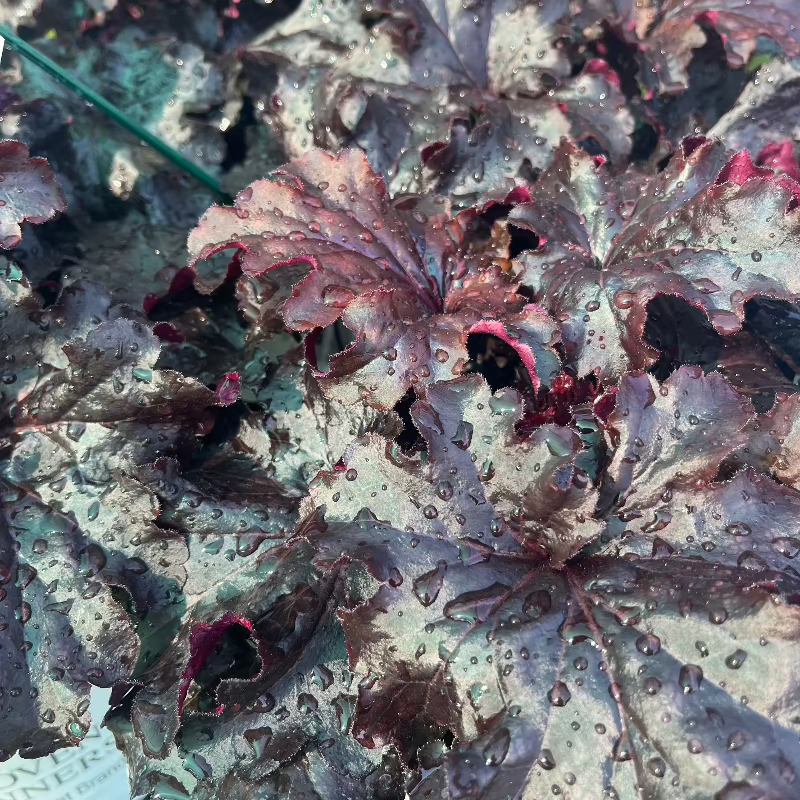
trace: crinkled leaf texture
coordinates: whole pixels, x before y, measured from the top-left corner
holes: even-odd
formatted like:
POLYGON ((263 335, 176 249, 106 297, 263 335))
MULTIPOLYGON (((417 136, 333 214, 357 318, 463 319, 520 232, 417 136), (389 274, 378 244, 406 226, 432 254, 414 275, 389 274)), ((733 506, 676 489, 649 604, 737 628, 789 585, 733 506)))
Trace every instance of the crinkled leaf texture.
MULTIPOLYGON (((683 88, 690 58, 713 26, 736 65, 762 34, 797 52, 789 0, 552 0, 441 5, 425 0, 304 5, 241 51, 257 114, 272 115, 292 162, 241 192, 232 207, 211 208, 188 239, 196 296, 173 239, 191 207, 140 175, 136 187, 150 203, 125 236, 96 193, 113 154, 115 191, 125 196, 145 161, 106 144, 85 121, 59 139, 63 114, 38 103, 11 111, 5 124, 55 143, 78 223, 103 214, 78 255, 81 272, 63 261, 74 242, 29 248, 24 270, 3 259, 0 277, 0 677, 0 755, 38 756, 80 741, 87 731, 90 686, 115 686, 109 723, 128 759, 133 797, 180 800, 496 800, 521 799, 783 800, 798 794, 798 642, 800 635, 798 396, 763 394, 792 389, 789 357, 763 367, 765 353, 789 352, 766 332, 780 302, 800 299, 800 171, 793 153, 796 64, 769 65, 714 130, 737 155, 712 138, 687 138, 663 168, 628 167, 633 119, 604 55, 620 33, 664 91, 683 88), (675 296, 689 303, 703 333, 670 353, 655 319, 675 296), (494 389, 472 371, 490 353, 517 353, 513 388, 494 389), (90 280, 103 273, 119 299, 170 320, 153 331, 90 280), (315 358, 343 325, 355 339, 324 368, 315 358), (54 303, 44 306, 32 288, 58 269, 63 286, 54 303), (277 66, 273 93, 252 58, 277 66), (672 371, 696 345, 702 356, 672 371)), ((257 12, 233 2, 224 25, 198 1, 189 41, 148 43, 162 18, 166 37, 181 14, 155 0, 98 17, 111 73, 132 65, 141 101, 134 113, 190 156, 213 166, 223 157, 217 114, 235 119, 232 48, 249 39, 257 12)), ((0 244, 17 245, 22 221, 44 221, 64 207, 50 168, 15 141, 0 145, 0 244)), ((58 37, 50 45, 91 66, 98 56, 58 37)), ((246 123, 226 136, 233 155, 246 123)))
POLYGON ((686 139, 664 170, 648 181, 633 171, 617 179, 604 166, 566 141, 559 149, 553 167, 540 178, 533 201, 513 208, 508 222, 538 234, 538 248, 522 253, 517 262, 518 280, 533 290, 535 300, 561 322, 561 334, 569 361, 582 376, 591 373, 612 381, 628 371, 652 365, 659 353, 643 339, 648 303, 659 295, 677 296, 704 312, 717 333, 727 335, 739 331, 743 322, 745 303, 753 297, 766 296, 789 300, 800 296, 796 266, 800 249, 800 184, 766 167, 756 167, 746 150, 732 156, 719 141, 696 137, 686 139))
POLYGON ((12 140, 1 140, 0 145, 0 221, 0 247, 9 248, 17 245, 21 237, 21 223, 26 220, 35 223, 45 222, 66 208, 64 194, 46 160, 41 158, 30 158, 28 149, 23 143, 12 140))
MULTIPOLYGON (((596 417, 611 450, 610 487, 595 486, 575 464, 586 445, 574 429, 550 424, 520 436, 521 398, 513 390, 492 394, 478 375, 435 385, 412 408, 412 417, 428 446, 423 456, 406 456, 390 441, 371 433, 350 447, 341 466, 314 481, 296 537, 262 552, 198 598, 181 630, 136 694, 130 723, 123 706, 113 713, 113 727, 131 765, 134 790, 191 797, 324 797, 333 787, 360 799, 395 796, 491 799, 544 796, 556 789, 577 800, 640 793, 666 798, 791 796, 800 759, 794 728, 800 578, 790 565, 800 545, 782 533, 796 515, 800 495, 751 470, 714 483, 721 462, 746 439, 752 409, 718 377, 687 367, 660 386, 650 376, 627 376, 616 389, 614 412, 596 417), (236 630, 252 643, 247 672, 235 672, 228 637, 236 630)), ((171 520, 183 505, 163 464, 160 494, 173 496, 171 520)), ((215 518, 199 509, 202 529, 215 518)))
POLYGON ((72 338, 88 334, 99 322, 113 320, 120 314, 120 309, 112 306, 111 299, 101 286, 80 280, 62 290, 54 304, 44 310, 40 299, 32 290, 29 282, 18 266, 0 257, 0 306, 4 313, 0 321, 0 343, 13 357, 4 360, 0 393, 0 407, 5 414, 34 388, 57 371, 68 367, 69 361, 62 348, 72 338))
POLYGON ((746 428, 747 440, 738 455, 745 462, 761 470, 771 472, 776 479, 795 488, 800 490, 800 468, 795 457, 800 441, 800 395, 795 394, 789 395, 783 394, 778 396, 772 409, 753 420, 746 428))
POLYGON ((551 163, 553 146, 564 135, 592 139, 619 162, 630 154, 633 119, 625 105, 616 74, 603 62, 590 60, 580 74, 572 78, 568 49, 561 40, 570 36, 569 5, 561 0, 519 5, 505 0, 482 0, 467 7, 416 0, 391 0, 370 5, 357 1, 300 6, 294 14, 256 39, 248 48, 253 57, 278 65, 278 91, 268 101, 289 157, 297 157, 316 145, 333 150, 356 145, 367 153, 374 168, 386 177, 393 192, 442 192, 469 202, 509 180, 524 179, 551 163))
POLYGON ((81 570, 81 554, 87 552, 90 539, 77 523, 19 487, 1 478, 3 513, 0 517, 0 577, 2 601, 0 620, 3 630, 3 716, 9 721, 0 740, 4 760, 19 750, 23 757, 34 758, 48 754, 57 748, 79 743, 89 730, 89 693, 91 686, 110 686, 129 675, 135 662, 139 642, 122 606, 113 598, 110 587, 96 580, 92 571, 81 570))
POLYGON ((531 553, 561 561, 600 533, 600 526, 591 519, 598 498, 585 473, 571 465, 583 446, 576 430, 552 425, 541 426, 527 439, 516 435, 515 426, 522 416, 522 401, 518 393, 508 389, 493 395, 480 376, 472 376, 429 388, 427 401, 419 401, 412 407, 413 422, 428 443, 425 459, 406 457, 396 444, 375 435, 362 438, 344 453, 342 469, 320 474, 312 487, 313 504, 330 508, 339 517, 354 519, 365 505, 374 516, 398 529, 431 530, 480 550, 518 553, 530 547, 531 553))
POLYGON ((236 249, 243 272, 258 275, 266 273, 284 285, 278 308, 289 329, 309 332, 341 322, 355 334, 355 343, 331 358, 330 372, 315 374, 327 396, 349 404, 365 401, 379 408, 391 409, 412 386, 420 391, 435 382, 460 375, 468 361, 467 338, 471 333, 487 333, 503 339, 518 352, 534 387, 548 383, 560 364, 553 346, 558 340, 557 326, 541 308, 528 303, 504 270, 508 260, 489 251, 482 254, 469 250, 469 225, 476 212, 468 210, 451 219, 444 212, 429 218, 418 211, 408 212, 392 205, 384 184, 359 150, 348 150, 335 155, 316 149, 239 193, 234 207, 211 207, 188 238, 192 267, 223 250, 236 249))
POLYGON ((183 535, 156 525, 160 507, 154 494, 131 477, 135 465, 189 446, 216 400, 215 394, 197 382, 154 368, 160 346, 151 330, 140 322, 119 318, 107 294, 94 285, 80 282, 64 289, 56 304, 44 311, 18 271, 9 266, 0 282, 0 334, 11 369, 4 374, 4 383, 14 393, 3 397, 4 415, 0 428, 2 501, 0 574, 4 641, 2 713, 9 721, 0 737, 0 750, 7 756, 17 752, 33 758, 80 741, 89 729, 89 686, 109 686, 132 675, 141 645, 125 606, 144 612, 179 614, 179 602, 186 579, 187 544, 183 535))
MULTIPOLYGON (((728 485, 703 485, 738 439, 750 415, 720 379, 687 368, 659 390, 653 379, 633 377, 620 387, 616 417, 608 421, 617 464, 631 461, 630 446, 641 448, 635 460, 639 492, 628 495, 623 513, 588 511, 592 524, 606 527, 604 553, 578 533, 587 527, 582 517, 563 518, 574 549, 561 552, 562 538, 552 538, 489 498, 518 474, 511 463, 496 457, 461 531, 449 523, 452 506, 456 525, 480 457, 466 471, 457 461, 449 485, 434 498, 440 435, 461 449, 467 422, 477 449, 508 441, 500 416, 516 413, 502 394, 485 404, 478 384, 458 382, 429 391, 428 403, 439 415, 439 424, 430 426, 431 409, 418 402, 415 418, 430 444, 431 465, 404 466, 405 484, 396 477, 396 457, 367 441, 353 449, 341 473, 321 479, 311 496, 331 527, 316 539, 320 564, 364 564, 378 585, 370 600, 341 614, 352 667, 373 672, 376 680, 359 693, 354 734, 372 747, 391 742, 403 750, 415 719, 450 728, 458 740, 454 749, 420 749, 421 770, 411 785, 411 796, 490 798, 547 795, 556 787, 570 797, 633 796, 643 789, 658 797, 784 796, 792 787, 800 760, 788 707, 772 717, 796 679, 793 658, 800 622, 794 601, 798 578, 787 566, 792 546, 770 545, 770 559, 754 561, 737 539, 768 516, 756 487, 781 497, 787 520, 798 497, 764 479, 742 473, 728 485), (660 418, 653 428, 664 443, 634 444, 643 414, 660 418), (720 545, 685 552, 668 541, 686 541, 687 522, 697 542, 713 539, 720 545), (485 501, 494 502, 494 524, 487 532, 480 513, 485 501), (693 395, 704 398, 705 419, 692 420, 693 395), (775 680, 764 686, 761 672, 775 659, 775 680), (362 483, 364 507, 351 522, 362 483), (615 558, 639 542, 635 557, 615 558), (462 416, 461 430, 453 437, 453 419, 462 416), (388 485, 412 500, 401 504, 388 485), (433 510, 416 509, 430 498, 433 510), (573 554, 587 540, 589 552, 573 554), (724 517, 715 511, 727 499, 724 517)), ((528 457, 523 497, 564 487, 540 460, 528 457)), ((776 532, 782 525, 778 519, 767 524, 776 532)))
POLYGON ((585 4, 594 9, 599 16, 624 33, 627 38, 639 46, 642 59, 641 76, 645 85, 655 84, 662 92, 677 93, 686 89, 689 82, 689 67, 694 51, 706 44, 708 38, 703 27, 713 28, 724 44, 729 66, 740 69, 753 53, 758 37, 769 37, 791 57, 800 55, 800 28, 797 24, 796 6, 793 0, 647 0, 643 2, 610 4, 604 0, 589 0, 585 4))
MULTIPOLYGON (((349 735, 359 680, 348 669, 347 653, 335 612, 346 589, 335 570, 324 574, 314 567, 312 549, 302 538, 240 561, 237 570, 222 581, 213 580, 195 602, 185 624, 163 656, 144 677, 129 715, 114 716, 113 728, 129 759, 134 791, 142 793, 169 785, 191 798, 247 797, 257 790, 269 798, 312 779, 316 771, 324 779, 374 786, 383 771, 391 783, 398 782, 396 758, 394 768, 384 765, 382 755, 364 748, 349 735), (223 640, 237 630, 252 642, 251 658, 242 658, 249 672, 226 660, 223 640)), ((375 796, 365 788, 362 797, 375 796)))
POLYGON ((760 68, 755 74, 752 81, 747 84, 733 107, 711 128, 708 135, 722 139, 732 150, 748 149, 754 157, 770 146, 781 145, 794 139, 800 123, 800 62, 775 59, 760 68))
POLYGON ((402 423, 394 412, 380 412, 361 403, 349 405, 325 398, 308 364, 297 350, 275 370, 269 383, 258 395, 268 410, 265 414, 255 414, 243 422, 238 435, 231 445, 234 449, 260 461, 262 468, 271 472, 284 490, 303 497, 307 492, 308 485, 321 469, 330 470, 337 464, 347 448, 355 439, 374 431, 390 439, 402 432, 402 423))

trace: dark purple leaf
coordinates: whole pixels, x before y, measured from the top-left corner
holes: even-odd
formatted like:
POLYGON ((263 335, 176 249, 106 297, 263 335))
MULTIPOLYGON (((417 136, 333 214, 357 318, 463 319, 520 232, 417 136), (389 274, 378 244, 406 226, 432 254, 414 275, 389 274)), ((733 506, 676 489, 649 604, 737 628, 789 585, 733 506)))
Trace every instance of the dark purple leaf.
POLYGON ((136 665, 139 642, 119 601, 129 595, 131 608, 141 614, 179 615, 178 605, 186 579, 187 546, 183 535, 155 526, 161 509, 154 494, 130 477, 136 465, 191 445, 210 407, 217 403, 214 393, 190 379, 154 368, 160 346, 154 334, 140 322, 117 318, 107 293, 83 281, 64 288, 57 304, 43 311, 19 275, 9 270, 3 283, 10 305, 2 321, 11 327, 5 339, 9 361, 21 369, 17 399, 4 426, 4 451, 0 472, 5 498, 5 597, 15 651, 25 655, 3 683, 16 721, 2 738, 2 750, 33 757, 79 741, 88 730, 88 685, 110 686, 119 679, 128 679, 136 665))
POLYGON ((780 368, 774 352, 763 344, 762 340, 744 331, 729 337, 724 337, 721 348, 717 354, 713 366, 738 392, 750 398, 756 411, 765 412, 772 406, 777 393, 793 393, 796 389, 794 384, 780 368))
MULTIPOLYGON (((172 285, 180 282, 180 271, 186 264, 185 229, 176 226, 154 225, 129 218, 123 227, 116 221, 109 223, 95 223, 81 238, 81 256, 76 265, 68 268, 66 273, 71 282, 80 277, 103 283, 117 303, 127 303, 137 311, 146 310, 148 301, 166 295, 172 285)), ((51 269, 59 265, 52 264, 51 269)))
POLYGON ((678 773, 688 786, 704 786, 710 797, 727 788, 742 765, 754 787, 777 796, 793 784, 799 756, 789 729, 791 712, 781 712, 777 738, 773 737, 772 702, 792 685, 792 654, 800 630, 794 612, 786 626, 781 606, 771 601, 773 573, 755 574, 679 557, 622 562, 593 559, 559 572, 510 555, 483 557, 435 537, 403 533, 366 520, 319 537, 320 559, 326 564, 334 557, 364 565, 380 585, 370 601, 342 615, 353 667, 376 677, 360 690, 353 735, 372 748, 394 743, 402 749, 410 717, 450 728, 458 743, 442 760, 443 797, 501 798, 527 791, 542 796, 556 786, 582 798, 594 797, 599 785, 622 796, 645 784, 653 793, 678 773), (763 671, 774 660, 777 674, 764 696, 763 671))
POLYGON ((757 38, 761 36, 772 38, 790 58, 800 54, 800 39, 793 0, 666 0, 638 3, 615 4, 615 9, 608 8, 608 3, 590 0, 590 4, 609 21, 624 29, 643 50, 642 76, 647 87, 656 80, 662 92, 676 93, 685 90, 688 84, 688 68, 695 50, 706 44, 707 38, 702 26, 712 27, 722 40, 730 67, 742 68, 755 49, 757 38))
MULTIPOLYGON (((255 180, 231 205, 211 208, 185 243, 208 196, 38 73, 12 58, 3 72, 2 129, 48 159, 71 201, 69 218, 27 228, 0 272, 0 714, 7 723, 0 754, 36 756, 79 742, 86 730, 89 687, 114 685, 108 723, 128 760, 132 797, 183 800, 535 800, 556 795, 571 800, 787 800, 798 794, 797 661, 800 591, 796 446, 800 232, 794 65, 774 58, 774 39, 791 59, 799 40, 788 0, 555 0, 438 5, 430 0, 377 0, 302 6, 245 2, 54 3, 12 5, 4 20, 61 63, 235 191, 255 180), (760 71, 742 96, 744 58, 760 71)), ((24 155, 23 173, 51 178, 24 155)), ((28 214, 15 207, 13 240, 28 214)))
POLYGON ((751 464, 758 469, 771 472, 776 479, 795 488, 800 488, 800 468, 794 456, 800 443, 800 394, 779 394, 771 411, 760 415, 749 424, 745 430, 748 437, 742 451, 739 455, 745 463, 751 464))
POLYGON ((342 5, 326 4, 311 11, 303 7, 251 43, 249 50, 257 60, 279 65, 278 87, 268 102, 289 157, 298 157, 316 145, 332 150, 355 145, 367 152, 373 168, 386 177, 392 192, 445 192, 468 204, 506 179, 527 178, 551 162, 553 146, 568 132, 577 138, 591 137, 618 161, 630 154, 633 119, 624 107, 617 76, 604 64, 591 60, 581 74, 572 79, 567 47, 560 41, 570 35, 568 4, 560 0, 517 6, 504 0, 483 0, 473 8, 448 8, 422 0, 389 1, 376 6, 355 2, 342 5))
POLYGON ((705 376, 698 367, 682 367, 660 386, 650 375, 627 375, 619 381, 615 407, 608 421, 616 449, 607 473, 617 492, 627 499, 627 504, 634 507, 648 507, 656 503, 662 494, 680 486, 699 485, 712 481, 721 462, 748 439, 744 429, 753 417, 752 406, 729 386, 716 372, 705 376))
POLYGON ((343 455, 343 467, 331 473, 321 473, 311 488, 315 506, 328 508, 337 518, 352 519, 365 507, 378 519, 400 530, 408 529, 459 541, 479 551, 528 552, 531 559, 544 555, 558 563, 600 533, 599 525, 591 519, 597 499, 585 475, 572 464, 583 446, 576 431, 555 425, 545 425, 526 438, 518 437, 514 425, 522 417, 522 403, 517 393, 507 389, 493 396, 482 378, 474 376, 429 388, 427 401, 418 401, 412 408, 412 420, 427 442, 427 456, 423 459, 406 457, 395 444, 373 434, 358 441, 343 455))
POLYGON ((280 779, 285 763, 307 757, 317 764, 313 771, 322 781, 339 775, 373 785, 381 768, 381 754, 367 751, 349 735, 359 679, 350 673, 335 613, 339 592, 333 574, 325 576, 315 570, 309 545, 300 540, 246 561, 228 581, 209 588, 204 597, 198 598, 177 638, 158 663, 145 675, 132 707, 133 731, 126 731, 123 723, 114 726, 130 760, 139 767, 134 774, 134 787, 143 787, 163 774, 174 775, 181 790, 195 797, 215 797, 222 786, 241 781, 252 787, 280 779), (224 638, 234 627, 246 632, 253 644, 253 671, 240 675, 218 666, 225 653, 224 638), (213 707, 205 711, 204 697, 211 692, 213 707), (180 729, 178 744, 171 741, 180 729))
POLYGON ((287 358, 275 372, 270 382, 259 392, 258 398, 268 410, 264 416, 254 416, 244 422, 233 445, 234 449, 250 454, 280 482, 283 491, 300 496, 306 494, 308 485, 320 470, 332 470, 353 440, 373 431, 391 439, 402 431, 402 424, 395 413, 377 411, 364 404, 346 405, 323 395, 310 367, 297 353, 295 358, 287 358))
POLYGON ((554 167, 541 177, 535 200, 512 209, 508 223, 533 231, 540 237, 538 249, 525 251, 518 260, 521 281, 533 289, 535 300, 562 322, 562 336, 567 354, 581 375, 593 372, 600 378, 614 379, 626 371, 651 365, 658 353, 642 339, 649 301, 660 295, 676 295, 705 313, 715 330, 725 336, 741 329, 746 301, 759 295, 790 300, 800 295, 800 285, 796 285, 795 254, 799 216, 796 208, 798 183, 767 168, 755 167, 746 151, 731 157, 720 144, 700 137, 685 140, 664 171, 648 181, 631 172, 629 185, 615 179, 605 167, 566 142, 559 150, 554 167))
POLYGON ((628 522, 628 530, 615 550, 620 555, 635 553, 648 558, 672 550, 676 556, 709 558, 718 564, 755 571, 772 570, 798 576, 793 560, 800 552, 800 542, 793 524, 800 506, 800 495, 765 476, 747 470, 737 473, 729 482, 712 484, 704 487, 673 491, 670 496, 662 498, 654 510, 628 522))
POLYGON ((466 337, 475 332, 490 333, 508 341, 520 355, 535 388, 556 372, 558 361, 552 346, 557 341, 556 326, 541 308, 527 304, 499 265, 469 255, 463 245, 471 212, 451 220, 441 216, 428 220, 391 207, 382 179, 371 170, 364 155, 352 149, 335 156, 316 150, 275 172, 271 181, 260 181, 239 194, 235 207, 212 207, 188 239, 192 266, 222 250, 237 249, 243 272, 255 275, 286 269, 284 286, 297 281, 297 265, 305 266, 307 274, 282 304, 281 313, 289 329, 307 332, 333 325, 339 318, 355 335, 355 343, 332 358, 330 372, 316 375, 326 395, 350 404, 364 400, 379 408, 391 409, 411 386, 420 391, 437 380, 448 380, 462 373, 468 357, 466 337))
POLYGON ((160 499, 160 523, 186 535, 190 559, 186 566, 188 577, 183 590, 188 611, 227 580, 234 581, 238 572, 265 551, 286 539, 294 527, 296 502, 279 495, 280 488, 261 473, 255 473, 247 484, 236 465, 227 464, 227 471, 212 463, 196 474, 182 475, 177 461, 162 458, 136 471, 136 478, 160 499), (227 480, 216 479, 218 468, 227 480))
POLYGON ((0 517, 0 621, 2 628, 2 712, 7 722, 0 739, 0 751, 4 760, 19 751, 24 758, 37 758, 62 747, 78 744, 90 730, 89 692, 92 685, 108 687, 132 674, 139 641, 123 608, 113 597, 109 587, 92 569, 92 542, 75 520, 1 477, 2 509, 0 517))
POLYGON ((63 288, 54 304, 45 309, 40 299, 32 290, 22 271, 12 263, 5 263, 0 274, 0 340, 7 351, 3 373, 2 405, 5 411, 12 410, 16 413, 17 403, 57 374, 64 378, 63 372, 71 363, 63 347, 76 337, 89 335, 102 322, 112 323, 124 313, 122 307, 112 305, 112 298, 100 285, 78 280, 63 288))
MULTIPOLYGON (((709 483, 722 459, 745 438, 740 432, 751 415, 720 378, 685 369, 661 388, 646 377, 624 379, 608 426, 614 454, 608 474, 620 476, 619 465, 634 461, 636 476, 617 480, 633 489, 625 516, 601 516, 608 528, 604 556, 575 556, 583 518, 562 516, 565 539, 574 543, 559 559, 539 560, 535 537, 518 539, 526 524, 502 516, 504 487, 510 488, 524 510, 526 497, 537 497, 533 508, 542 512, 549 465, 528 486, 513 464, 529 443, 513 434, 514 396, 507 393, 481 398, 477 378, 435 387, 415 406, 414 419, 428 442, 428 458, 415 462, 368 437, 349 451, 340 472, 320 476, 310 495, 329 526, 306 527, 319 569, 367 572, 372 597, 340 612, 352 668, 371 677, 360 684, 353 734, 368 749, 394 745, 409 759, 413 730, 451 731, 457 743, 438 755, 440 792, 446 797, 499 798, 560 788, 582 798, 594 797, 599 785, 622 796, 643 785, 655 795, 678 774, 682 785, 702 786, 709 796, 726 797, 743 782, 764 796, 779 796, 793 784, 800 757, 790 730, 792 710, 781 710, 778 738, 772 738, 774 703, 794 684, 792 654, 800 629, 791 605, 800 583, 787 564, 800 550, 781 533, 796 515, 797 494, 753 473, 741 473, 728 484, 709 483), (490 475, 465 521, 466 536, 451 524, 451 509, 464 508, 471 474, 490 475), (479 535, 482 504, 495 504, 496 543, 479 535), (452 466, 447 487, 436 483, 441 457, 452 466), (766 688, 762 675, 774 659, 776 675, 766 688), (692 419, 701 399, 713 415, 692 419), (637 496, 642 508, 651 505, 652 518, 634 510, 637 496), (493 469, 486 472, 482 451, 489 449, 493 469), (636 403, 631 399, 637 385, 648 389, 636 403), (503 545, 508 533, 524 547, 503 545), (632 447, 642 447, 642 457, 628 458, 632 447), (634 428, 648 440, 636 445, 634 428), (652 428, 641 425, 652 414, 652 428)), ((410 795, 424 794, 433 779, 419 769, 410 795)), ((526 452, 525 465, 540 460, 526 452)), ((538 546, 552 549, 545 535, 538 546)))
POLYGON ((759 69, 744 89, 735 104, 709 131, 709 135, 721 138, 728 147, 736 150, 747 149, 754 158, 769 145, 789 141, 793 138, 800 118, 800 72, 794 62, 775 59, 759 69))
POLYGON ((217 403, 214 394, 197 382, 174 373, 154 369, 160 347, 158 340, 149 328, 137 321, 120 319, 100 325, 89 332, 85 339, 73 339, 63 347, 71 368, 61 371, 29 393, 17 406, 14 415, 16 429, 52 424, 127 422, 155 422, 198 413, 200 409, 217 403))
POLYGON ((26 220, 35 223, 45 222, 66 208, 64 194, 46 160, 41 158, 30 158, 28 148, 20 142, 12 140, 2 140, 0 144, 0 211, 0 247, 9 248, 16 246, 22 236, 21 223, 26 220))

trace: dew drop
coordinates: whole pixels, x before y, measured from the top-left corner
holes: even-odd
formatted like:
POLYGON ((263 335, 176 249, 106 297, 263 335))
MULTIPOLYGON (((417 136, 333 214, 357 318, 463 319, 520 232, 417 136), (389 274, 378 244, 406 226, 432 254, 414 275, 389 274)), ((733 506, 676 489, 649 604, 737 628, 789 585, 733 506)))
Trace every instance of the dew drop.
POLYGON ((624 290, 616 292, 614 299, 614 303, 617 308, 623 310, 629 309, 633 306, 635 299, 635 295, 629 291, 624 290))
POLYGON ((742 649, 737 649, 735 652, 726 657, 725 662, 726 666, 730 669, 738 669, 743 665, 747 658, 747 652, 742 649))
POLYGON ((647 656, 652 656, 656 654, 660 651, 661 645, 660 638, 653 634, 642 634, 636 641, 636 648, 643 654, 647 656))
POLYGON ((644 682, 644 688, 646 693, 651 696, 658 694, 662 687, 662 683, 658 678, 654 676, 649 676, 644 682))
POLYGON ((317 685, 321 690, 325 691, 332 685, 334 678, 333 674, 330 669, 323 664, 319 664, 314 666, 311 672, 311 681, 317 685))
POLYGON ((471 445, 473 433, 473 426, 469 423, 461 420, 458 424, 454 438, 451 441, 458 447, 463 450, 467 450, 471 445))
POLYGON ((83 739, 88 731, 88 725, 86 727, 77 721, 72 721, 67 727, 69 734, 78 739, 83 739))
POLYGON ((297 705, 298 711, 303 714, 308 715, 315 713, 318 709, 318 701, 314 696, 308 693, 299 693, 297 700, 297 705))
POLYGON ((647 770, 655 777, 660 778, 664 777, 666 770, 666 763, 659 757, 654 757, 647 761, 647 770))
POLYGON ((421 604, 426 607, 429 606, 435 602, 442 587, 447 567, 447 562, 443 561, 439 561, 436 568, 424 574, 416 579, 413 584, 413 590, 415 595, 421 604))
POLYGON ((532 617, 537 618, 547 613, 551 609, 552 601, 550 594, 544 590, 535 590, 528 594, 523 602, 522 611, 532 617))
POLYGON ((499 583, 495 583, 486 589, 462 593, 457 597, 446 604, 443 610, 444 616, 451 620, 467 622, 473 624, 486 621, 501 601, 506 598, 510 590, 509 586, 499 583))
POLYGON ((746 744, 746 737, 742 731, 735 731, 729 735, 727 742, 728 750, 735 751, 740 749, 746 744))
POLYGON ((779 537, 771 541, 772 548, 778 553, 786 558, 791 559, 795 558, 800 550, 800 539, 793 537, 779 537))
POLYGON ((722 607, 710 609, 708 618, 711 623, 717 625, 723 624, 728 619, 728 613, 726 609, 722 607))
POLYGON ((322 291, 322 298, 325 305, 336 308, 345 308, 355 297, 355 292, 346 287, 334 285, 329 285, 322 291))
POLYGON ((483 753, 485 760, 486 766, 497 766, 503 763, 508 753, 510 742, 510 734, 507 728, 500 728, 491 738, 484 748, 483 753))
POLYGON ((633 749, 627 734, 623 733, 618 737, 613 746, 612 751, 612 757, 615 762, 624 762, 632 759, 633 755, 633 749))
POLYGON ((268 727, 260 727, 254 729, 246 730, 243 735, 253 751, 254 759, 261 760, 264 756, 265 751, 272 737, 272 730, 268 727))
POLYGON ((547 748, 541 748, 537 762, 544 770, 551 770, 555 768, 556 762, 551 750, 547 748))
POLYGON ((348 732, 354 711, 354 705, 353 700, 344 695, 340 695, 335 699, 333 704, 337 719, 340 732, 344 734, 348 732))
POLYGON ((571 698, 571 693, 565 683, 561 681, 557 681, 549 691, 548 694, 548 698, 551 705, 557 707, 562 707, 567 705, 571 698))
POLYGON ((36 539, 33 543, 32 548, 33 552, 38 555, 41 555, 47 552, 48 548, 48 543, 46 539, 36 539))
POLYGON ((438 495, 441 499, 446 501, 450 500, 453 496, 453 489, 452 484, 448 481, 441 481, 438 485, 436 490, 438 495))
POLYGON ((692 664, 688 664, 681 667, 679 675, 679 684, 685 694, 691 694, 699 689, 704 677, 702 668, 697 665, 692 664))
POLYGON ((726 526, 725 531, 728 534, 734 536, 748 536, 752 534, 752 529, 748 524, 741 522, 734 522, 726 526))

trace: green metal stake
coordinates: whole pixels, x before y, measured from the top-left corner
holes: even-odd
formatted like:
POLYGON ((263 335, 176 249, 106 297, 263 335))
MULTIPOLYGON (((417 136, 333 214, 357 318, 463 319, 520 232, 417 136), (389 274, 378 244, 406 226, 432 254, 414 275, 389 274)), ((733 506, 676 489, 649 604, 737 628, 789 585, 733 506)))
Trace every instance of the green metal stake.
POLYGON ((77 78, 71 75, 49 58, 0 24, 0 49, 3 37, 10 48, 41 68, 55 79, 101 111, 140 140, 154 149, 176 166, 189 174, 216 194, 226 203, 232 203, 233 199, 222 190, 217 180, 200 167, 193 163, 156 136, 132 120, 119 109, 77 78))

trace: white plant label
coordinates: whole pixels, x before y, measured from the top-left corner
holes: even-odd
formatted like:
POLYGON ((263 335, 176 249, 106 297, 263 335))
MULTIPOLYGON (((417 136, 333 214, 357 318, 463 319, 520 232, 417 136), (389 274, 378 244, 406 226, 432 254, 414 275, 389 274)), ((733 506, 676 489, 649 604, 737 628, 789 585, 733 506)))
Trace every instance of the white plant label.
POLYGON ((92 726, 79 747, 61 749, 50 755, 39 759, 22 759, 18 755, 0 765, 0 800, 128 800, 129 790, 126 764, 122 755, 116 748, 112 734, 100 725, 108 705, 110 690, 93 689, 91 699, 92 726))

